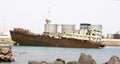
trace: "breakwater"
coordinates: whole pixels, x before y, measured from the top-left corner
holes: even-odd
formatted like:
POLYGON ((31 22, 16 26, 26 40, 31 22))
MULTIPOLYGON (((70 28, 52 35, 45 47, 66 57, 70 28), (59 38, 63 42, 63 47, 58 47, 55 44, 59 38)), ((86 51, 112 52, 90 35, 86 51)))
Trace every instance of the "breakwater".
POLYGON ((7 43, 5 42, 12 44, 16 43, 10 38, 0 38, 0 43, 7 43))
MULTIPOLYGON (((81 53, 81 54, 78 61, 72 61, 64 62, 66 61, 60 58, 57 58, 54 62, 50 63, 52 62, 42 61, 28 61, 28 64, 97 64, 95 60, 93 59, 91 55, 86 55, 85 53, 81 53)), ((116 56, 112 56, 109 60, 103 63, 104 64, 120 64, 120 58, 116 56)))
POLYGON ((12 58, 12 54, 11 47, 7 46, 9 47, 5 46, 0 46, 0 63, 5 62, 13 62, 15 60, 12 58))
POLYGON ((120 46, 120 39, 102 39, 102 40, 101 44, 107 46, 120 46))

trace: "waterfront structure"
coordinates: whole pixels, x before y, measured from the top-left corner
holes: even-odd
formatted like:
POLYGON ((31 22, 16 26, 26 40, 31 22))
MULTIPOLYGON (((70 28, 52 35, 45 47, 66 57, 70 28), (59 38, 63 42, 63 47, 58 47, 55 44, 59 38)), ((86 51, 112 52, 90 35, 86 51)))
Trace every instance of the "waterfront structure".
POLYGON ((105 39, 100 40, 102 41, 101 43, 102 45, 113 46, 120 46, 120 31, 119 31, 114 34, 107 34, 107 38, 105 39))
POLYGON ((1 33, 0 36, 0 43, 9 43, 13 44, 15 42, 11 40, 11 36, 5 33, 1 33))

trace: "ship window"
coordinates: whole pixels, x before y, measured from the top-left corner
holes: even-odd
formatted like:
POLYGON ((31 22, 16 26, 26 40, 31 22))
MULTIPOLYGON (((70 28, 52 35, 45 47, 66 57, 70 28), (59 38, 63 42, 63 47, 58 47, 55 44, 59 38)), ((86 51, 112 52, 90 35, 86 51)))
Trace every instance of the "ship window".
POLYGON ((97 30, 94 30, 95 33, 97 30))
POLYGON ((87 42, 87 40, 84 40, 84 42, 87 42))
POLYGON ((88 35, 88 33, 85 34, 88 35))
POLYGON ((100 32, 102 31, 98 31, 96 32, 100 32))
POLYGON ((89 32, 88 35, 91 35, 89 32))
POLYGON ((97 36, 100 36, 98 33, 97 36))
POLYGON ((91 34, 94 36, 95 36, 95 34, 91 34))
POLYGON ((99 34, 97 34, 97 36, 102 36, 99 34))
POLYGON ((93 37, 92 39, 94 40, 97 39, 93 37))

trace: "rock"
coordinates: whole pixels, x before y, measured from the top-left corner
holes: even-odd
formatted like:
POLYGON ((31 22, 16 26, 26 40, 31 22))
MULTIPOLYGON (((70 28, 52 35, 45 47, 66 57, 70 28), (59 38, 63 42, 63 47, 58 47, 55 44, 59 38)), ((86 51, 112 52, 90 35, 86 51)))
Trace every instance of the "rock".
POLYGON ((5 55, 4 54, 5 58, 9 58, 8 59, 12 58, 12 54, 10 53, 5 55))
POLYGON ((28 64, 53 64, 45 61, 28 61, 28 64))
POLYGON ((1 48, 0 51, 0 62, 13 62, 14 60, 12 57, 12 53, 10 48, 1 48))
POLYGON ((9 48, 2 48, 0 51, 1 53, 0 54, 4 54, 5 55, 12 52, 11 51, 9 48))
POLYGON ((71 61, 67 62, 67 64, 78 64, 78 62, 76 61, 71 61))
POLYGON ((109 60, 110 61, 108 61, 103 64, 120 64, 120 58, 116 56, 112 56, 109 60))
POLYGON ((18 64, 20 63, 14 62, 1 62, 1 64, 18 64))
POLYGON ((59 58, 57 58, 55 62, 52 64, 65 64, 65 61, 63 59, 59 58))
POLYGON ((0 54, 0 59, 4 59, 4 55, 2 54, 0 54))
POLYGON ((91 55, 87 55, 83 53, 81 53, 78 63, 79 64, 97 64, 94 59, 93 59, 91 55))

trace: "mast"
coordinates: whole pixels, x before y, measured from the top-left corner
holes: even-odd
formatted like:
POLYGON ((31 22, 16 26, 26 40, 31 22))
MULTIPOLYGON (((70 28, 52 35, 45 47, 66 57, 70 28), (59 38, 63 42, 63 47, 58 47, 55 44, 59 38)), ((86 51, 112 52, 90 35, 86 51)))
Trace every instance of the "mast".
POLYGON ((48 14, 47 19, 50 20, 52 19, 53 10, 53 6, 54 0, 48 0, 48 7, 47 16, 48 14))
POLYGON ((48 0, 48 9, 47 13, 48 15, 46 21, 45 19, 46 23, 45 25, 44 28, 45 26, 44 31, 44 35, 48 36, 49 34, 49 24, 51 21, 50 22, 51 16, 51 0, 48 0))

